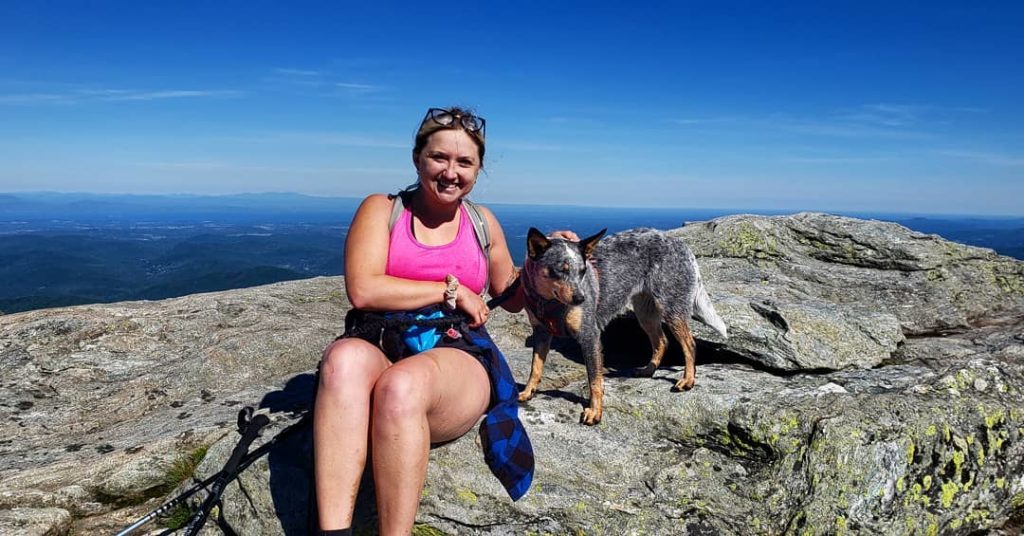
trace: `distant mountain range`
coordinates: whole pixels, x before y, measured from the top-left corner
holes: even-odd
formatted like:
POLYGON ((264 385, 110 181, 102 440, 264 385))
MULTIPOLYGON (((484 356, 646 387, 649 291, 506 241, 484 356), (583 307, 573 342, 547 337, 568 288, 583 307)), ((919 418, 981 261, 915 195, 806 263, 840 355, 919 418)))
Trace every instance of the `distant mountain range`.
MULTIPOLYGON (((341 275, 346 228, 360 200, 353 198, 317 197, 287 193, 245 194, 227 196, 19 193, 0 195, 0 311, 8 313, 50 307, 88 303, 163 298, 324 275, 341 275)), ((532 226, 547 230, 571 228, 585 235, 606 227, 612 232, 641 225, 665 229, 736 212, 776 214, 780 211, 688 209, 626 209, 565 206, 488 204, 501 220, 515 261, 521 264, 527 229, 532 226)), ((894 221, 917 231, 936 234, 955 241, 993 249, 1002 254, 1024 260, 1024 218, 997 218, 868 214, 845 215, 894 221)))

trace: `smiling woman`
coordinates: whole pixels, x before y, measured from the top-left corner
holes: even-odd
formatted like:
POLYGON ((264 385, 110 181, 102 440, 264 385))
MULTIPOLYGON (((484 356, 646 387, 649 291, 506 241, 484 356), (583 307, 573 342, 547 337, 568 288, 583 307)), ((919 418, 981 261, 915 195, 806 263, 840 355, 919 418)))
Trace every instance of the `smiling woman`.
MULTIPOLYGON (((431 109, 420 123, 412 153, 418 183, 402 194, 402 205, 396 205, 399 197, 377 194, 367 197, 355 214, 346 242, 345 268, 347 293, 354 308, 346 320, 346 332, 325 350, 320 369, 314 424, 315 474, 320 534, 350 534, 358 486, 370 449, 381 535, 411 533, 426 473, 430 445, 450 441, 464 435, 485 415, 480 432, 486 460, 514 500, 528 490, 533 474, 533 451, 517 416, 514 385, 507 365, 483 327, 489 316, 482 292, 499 295, 510 286, 516 272, 501 227, 491 212, 477 205, 489 233, 489 251, 484 251, 476 237, 465 199, 473 189, 483 164, 486 121, 463 108, 431 109), (449 329, 443 338, 361 329, 386 312, 391 316, 412 312, 431 318, 461 314, 467 318, 464 330, 449 329)), ((522 308, 521 295, 506 301, 504 307, 514 312, 522 308)))

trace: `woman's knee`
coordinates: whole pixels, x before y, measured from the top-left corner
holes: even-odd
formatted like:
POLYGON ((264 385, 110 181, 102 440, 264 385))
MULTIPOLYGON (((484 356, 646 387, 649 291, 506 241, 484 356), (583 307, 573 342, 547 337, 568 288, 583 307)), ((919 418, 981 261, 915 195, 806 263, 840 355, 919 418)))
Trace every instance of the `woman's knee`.
POLYGON ((351 390, 369 390, 375 379, 385 367, 382 356, 377 348, 359 339, 340 339, 330 344, 324 351, 319 369, 319 389, 328 391, 351 390))
POLYGON ((429 404, 429 391, 430 380, 421 368, 401 367, 394 367, 382 373, 373 387, 373 411, 375 418, 375 422, 387 423, 402 418, 421 416, 426 414, 429 404))

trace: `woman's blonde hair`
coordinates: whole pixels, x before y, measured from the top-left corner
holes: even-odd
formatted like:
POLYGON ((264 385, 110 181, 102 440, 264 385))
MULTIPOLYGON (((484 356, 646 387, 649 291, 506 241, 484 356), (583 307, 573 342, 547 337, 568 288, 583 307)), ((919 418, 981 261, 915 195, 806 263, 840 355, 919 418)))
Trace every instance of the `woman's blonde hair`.
MULTIPOLYGON (((477 146, 480 165, 483 166, 485 150, 484 129, 472 130, 465 128, 461 121, 453 121, 447 125, 437 122, 429 112, 420 124, 414 140, 413 157, 418 158, 429 137, 440 130, 449 130, 460 129, 467 133, 477 146)), ((470 109, 456 106, 452 106, 444 110, 456 117, 477 117, 470 109)))

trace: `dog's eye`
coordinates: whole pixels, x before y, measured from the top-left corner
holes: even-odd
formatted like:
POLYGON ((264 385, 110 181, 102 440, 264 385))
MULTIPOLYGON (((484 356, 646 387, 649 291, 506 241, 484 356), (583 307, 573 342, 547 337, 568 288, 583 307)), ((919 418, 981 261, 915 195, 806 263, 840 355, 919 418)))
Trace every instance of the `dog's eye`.
POLYGON ((587 270, 587 266, 585 265, 579 270, 580 275, 582 275, 586 274, 587 270))

